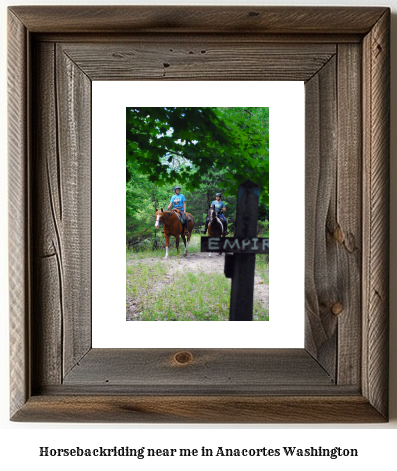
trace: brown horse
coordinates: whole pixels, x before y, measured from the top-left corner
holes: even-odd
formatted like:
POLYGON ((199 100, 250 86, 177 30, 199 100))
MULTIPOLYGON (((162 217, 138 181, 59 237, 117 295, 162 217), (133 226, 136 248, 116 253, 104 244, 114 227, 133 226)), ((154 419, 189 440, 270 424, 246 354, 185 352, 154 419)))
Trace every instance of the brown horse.
MULTIPOLYGON (((221 236, 225 237, 227 227, 225 222, 220 220, 218 216, 214 205, 210 206, 207 215, 209 219, 208 230, 209 237, 221 237, 221 236)), ((213 253, 209 252, 209 257, 211 257, 213 253)))
POLYGON ((167 211, 163 211, 163 207, 161 210, 156 210, 155 217, 156 219, 155 224, 155 228, 158 229, 161 224, 163 224, 164 234, 166 242, 166 253, 165 258, 168 258, 169 240, 171 235, 176 238, 176 243, 177 253, 179 256, 179 237, 181 236, 185 246, 185 250, 183 255, 186 256, 188 251, 188 247, 191 236, 195 223, 193 216, 189 213, 185 213, 188 219, 187 228, 188 226, 187 242, 182 224, 179 219, 176 213, 178 210, 167 211))

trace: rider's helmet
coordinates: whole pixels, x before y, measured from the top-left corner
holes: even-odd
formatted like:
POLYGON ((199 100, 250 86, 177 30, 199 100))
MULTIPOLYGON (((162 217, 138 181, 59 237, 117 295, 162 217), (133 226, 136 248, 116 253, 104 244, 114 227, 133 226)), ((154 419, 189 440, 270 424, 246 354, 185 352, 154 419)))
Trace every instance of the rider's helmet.
POLYGON ((221 193, 217 193, 216 196, 216 197, 220 196, 218 197, 222 197, 222 194, 221 193))
POLYGON ((176 186, 174 187, 174 191, 175 193, 176 189, 181 189, 181 187, 180 186, 176 186))

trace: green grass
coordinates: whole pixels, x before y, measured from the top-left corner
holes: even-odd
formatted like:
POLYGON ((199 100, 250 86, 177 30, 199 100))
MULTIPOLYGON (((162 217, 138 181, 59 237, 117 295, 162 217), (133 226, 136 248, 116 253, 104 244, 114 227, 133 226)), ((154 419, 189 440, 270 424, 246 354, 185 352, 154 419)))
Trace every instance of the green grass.
MULTIPOLYGON (((228 294, 230 289, 228 280, 224 277, 219 276, 211 277, 203 273, 188 273, 186 277, 178 277, 177 282, 170 279, 170 283, 166 286, 163 286, 161 291, 156 291, 154 284, 148 289, 143 286, 140 287, 138 296, 140 303, 141 314, 139 320, 153 321, 160 320, 183 320, 187 321, 206 320, 226 320, 224 315, 228 309, 228 305, 230 298, 228 294)), ((145 281, 151 283, 151 280, 140 277, 140 281, 143 285, 145 281)))
MULTIPOLYGON (((140 316, 136 320, 155 321, 161 320, 182 321, 227 321, 229 316, 231 282, 222 274, 210 274, 202 272, 189 273, 182 277, 178 277, 176 283, 170 276, 168 285, 162 285, 161 290, 156 289, 161 274, 165 275, 166 268, 163 266, 151 268, 147 265, 140 264, 136 266, 128 266, 127 278, 130 282, 127 286, 127 295, 133 296, 139 305, 140 316)), ((254 320, 268 320, 268 312, 257 302, 254 307, 254 320)))
MULTIPOLYGON (((164 246, 154 250, 150 247, 146 247, 136 248, 129 250, 127 247, 126 253, 126 257, 127 261, 148 258, 160 258, 165 256, 166 251, 165 244, 164 235, 162 234, 164 246)), ((189 243, 188 252, 191 253, 200 252, 200 234, 193 234, 189 243)), ((177 251, 175 245, 175 238, 171 237, 170 241, 169 256, 177 256, 177 251)), ((185 247, 182 238, 179 238, 179 253, 183 254, 185 247)))
POLYGON ((256 274, 260 276, 266 284, 269 284, 269 256, 266 254, 258 254, 257 256, 256 254, 255 270, 256 274))
MULTIPOLYGON (((127 251, 127 309, 130 302, 135 302, 137 316, 132 320, 149 321, 227 321, 229 317, 231 280, 226 278, 223 273, 213 273, 209 274, 201 271, 189 272, 175 278, 171 274, 167 275, 168 265, 155 262, 145 262, 144 259, 150 258, 159 259, 165 256, 165 248, 157 250, 146 249, 127 251)), ((256 273, 268 284, 269 263, 267 255, 257 255, 256 260, 256 273)), ((253 320, 268 321, 270 315, 257 299, 254 304, 253 320)), ((189 253, 200 252, 200 234, 194 234, 189 245, 189 253)), ((168 255, 176 257, 176 248, 171 248, 168 255)), ((184 243, 180 240, 180 253, 182 256, 184 249, 184 243)))

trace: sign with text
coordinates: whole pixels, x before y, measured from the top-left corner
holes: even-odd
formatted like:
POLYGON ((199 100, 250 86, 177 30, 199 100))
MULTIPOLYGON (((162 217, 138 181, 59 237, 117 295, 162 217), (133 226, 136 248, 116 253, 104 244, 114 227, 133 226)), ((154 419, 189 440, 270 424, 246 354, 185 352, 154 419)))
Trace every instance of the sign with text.
POLYGON ((201 237, 201 252, 221 252, 247 254, 269 254, 269 238, 255 238, 219 237, 201 237))

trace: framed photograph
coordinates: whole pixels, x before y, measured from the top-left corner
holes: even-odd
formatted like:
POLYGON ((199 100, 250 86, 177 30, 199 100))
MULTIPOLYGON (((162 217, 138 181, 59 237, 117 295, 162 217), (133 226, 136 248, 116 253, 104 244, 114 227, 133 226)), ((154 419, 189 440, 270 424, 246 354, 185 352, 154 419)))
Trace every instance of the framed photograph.
MULTIPOLYGON (((389 134, 389 8, 377 7, 252 7, 99 6, 19 7, 8 9, 9 65, 8 69, 10 260, 11 420, 47 422, 235 423, 372 423, 388 421, 389 134), (251 82, 302 81, 305 89, 305 176, 304 293, 295 306, 296 315, 304 317, 304 346, 300 348, 195 347, 182 337, 172 347, 95 348, 92 343, 93 300, 92 295, 92 147, 92 90, 95 81, 167 82, 222 81, 251 82)), ((294 227, 290 227, 292 248, 294 243, 294 227)), ((272 312, 272 316, 283 317, 283 312, 272 312)))
MULTIPOLYGON (((252 81, 248 89, 245 81, 97 81, 92 84, 92 347, 97 348, 169 348, 179 344, 181 337, 189 348, 281 348, 303 348, 304 328, 304 106, 304 81, 252 81), (248 322, 212 322, 209 329, 207 323, 193 322, 125 322, 126 304, 128 319, 139 320, 139 316, 152 316, 152 320, 172 320, 195 319, 208 321, 229 319, 230 290, 231 280, 224 276, 225 256, 200 252, 201 233, 193 233, 187 257, 177 256, 174 244, 166 261, 164 235, 155 227, 154 208, 168 207, 175 181, 161 187, 149 182, 137 172, 128 184, 127 204, 125 192, 125 123, 126 105, 139 107, 170 106, 171 102, 177 109, 188 106, 198 110, 208 106, 235 119, 244 118, 244 126, 257 124, 254 113, 266 113, 270 112, 271 145, 270 186, 272 213, 272 268, 270 272, 267 255, 259 255, 260 260, 256 260, 254 282, 250 280, 254 293, 254 319, 273 310, 283 316, 273 316, 270 323, 253 326, 248 322), (127 247, 127 299, 125 299, 126 261, 125 245, 126 239, 126 207, 128 207, 128 243, 143 241, 137 249, 127 247), (288 250, 288 270, 285 270, 285 248, 291 243, 290 227, 294 227, 294 250, 288 250), (299 303, 303 313, 297 317, 295 307, 299 303), (289 286, 290 296, 286 297, 282 286, 289 286), (272 280, 272 292, 269 300, 269 275, 272 280), (163 244, 153 251, 153 240, 163 244), (285 128, 289 129, 289 139, 285 139, 285 128), (173 285, 177 276, 178 289, 173 285)), ((186 184, 180 183, 198 227, 207 208, 208 190, 216 188, 219 171, 206 178, 204 186, 186 193, 186 184)), ((227 219, 233 224, 237 187, 227 199, 227 219)))

